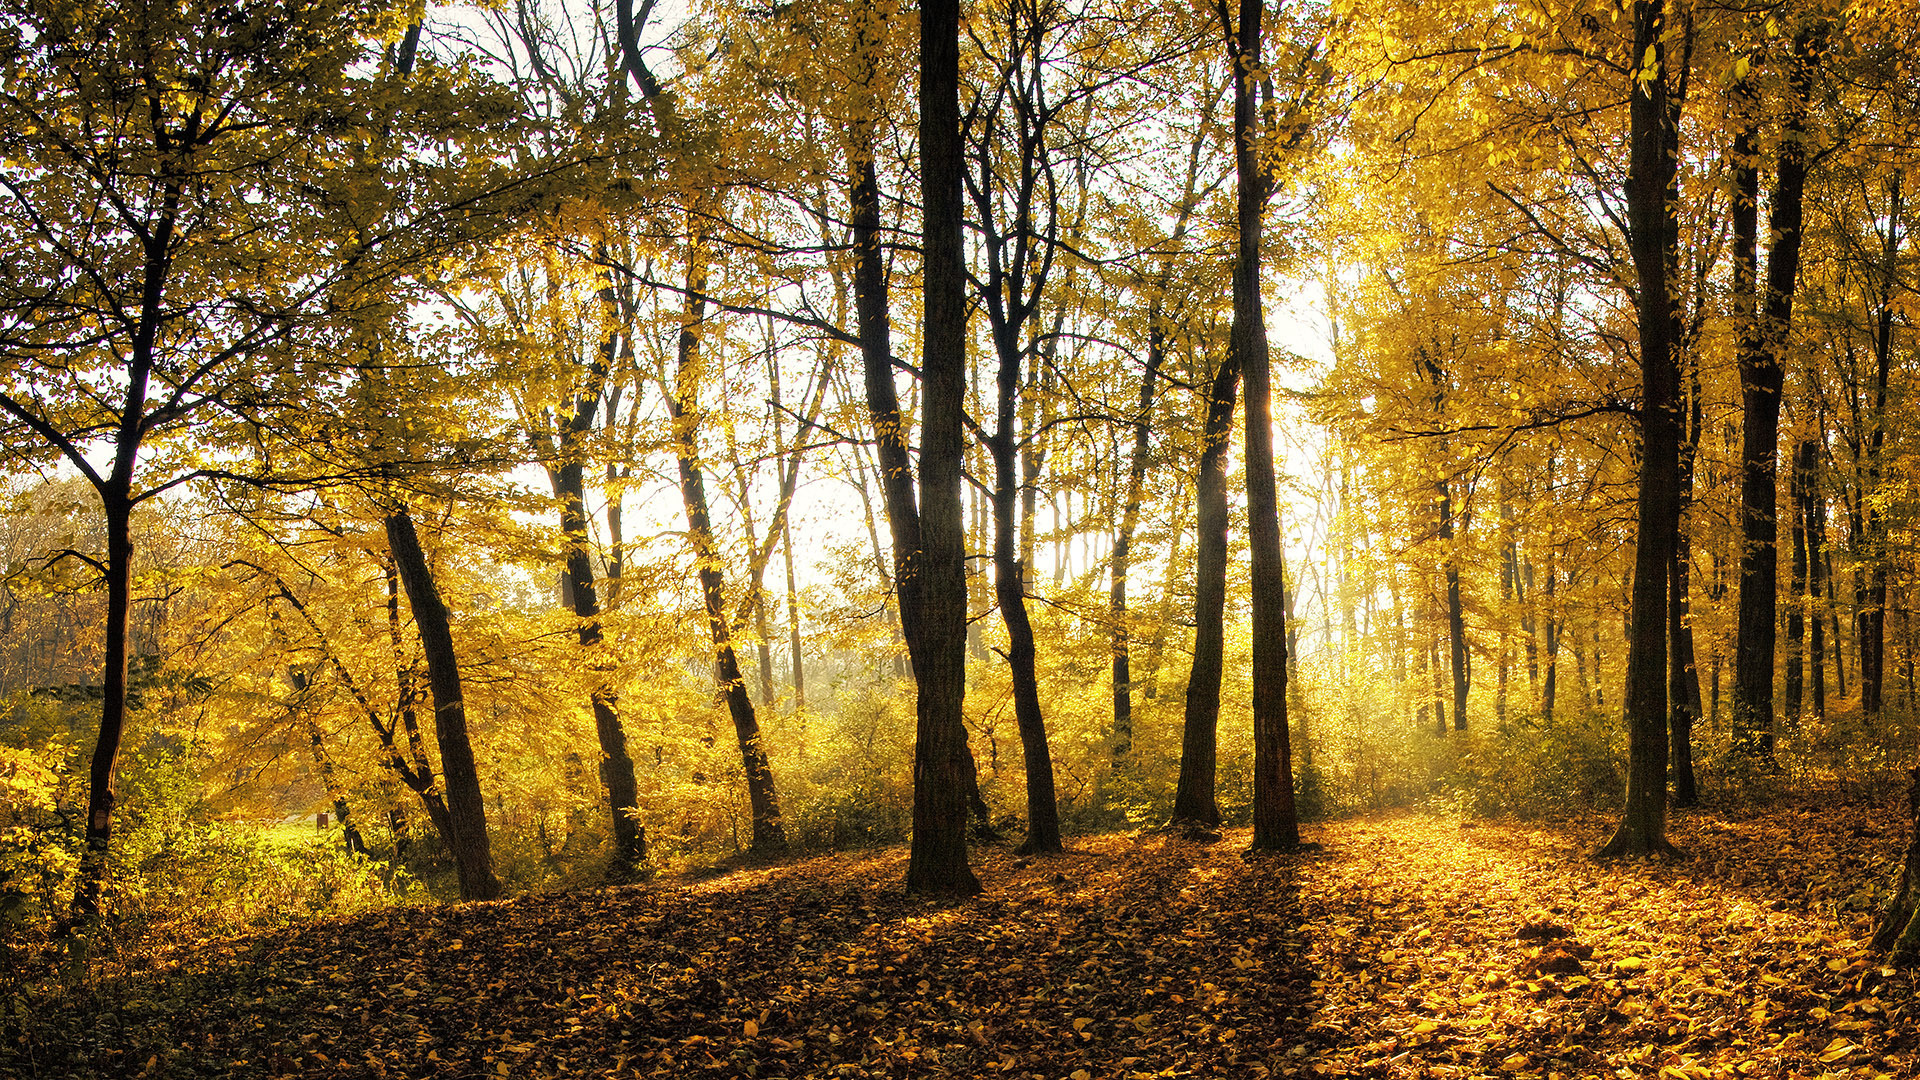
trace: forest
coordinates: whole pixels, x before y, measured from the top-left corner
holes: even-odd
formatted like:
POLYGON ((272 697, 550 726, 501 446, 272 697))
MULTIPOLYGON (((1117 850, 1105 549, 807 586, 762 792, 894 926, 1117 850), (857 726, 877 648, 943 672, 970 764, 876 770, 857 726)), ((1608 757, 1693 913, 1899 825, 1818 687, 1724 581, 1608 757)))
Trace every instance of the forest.
POLYGON ((398 5, 385 0, 3 0, 0 31, 0 1067, 29 1075, 856 1075, 1899 1076, 1920 1061, 1908 1008, 1920 959, 1920 738, 1913 611, 1920 563, 1920 266, 1908 169, 1920 161, 1920 10, 1901 0, 1298 0, 753 0, 500 0, 398 5))

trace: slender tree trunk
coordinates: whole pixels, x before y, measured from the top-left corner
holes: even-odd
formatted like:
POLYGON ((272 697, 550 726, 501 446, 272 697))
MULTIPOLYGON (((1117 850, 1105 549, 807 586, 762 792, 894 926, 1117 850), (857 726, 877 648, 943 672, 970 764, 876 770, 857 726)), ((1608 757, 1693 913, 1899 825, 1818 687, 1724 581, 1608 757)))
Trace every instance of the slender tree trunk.
POLYGON ((1790 530, 1790 552, 1791 562, 1789 598, 1786 614, 1787 659, 1784 683, 1784 713, 1790 724, 1797 726, 1802 710, 1805 686, 1806 599, 1808 568, 1805 504, 1807 497, 1806 485, 1809 468, 1802 458, 1801 444, 1796 444, 1789 476, 1790 530))
POLYGON ((454 857, 462 900, 489 900, 500 896, 500 887, 493 870, 482 795, 467 724, 458 660, 451 634, 449 615, 433 578, 409 512, 403 508, 387 514, 384 524, 394 565, 409 602, 420 639, 434 705, 435 729, 445 786, 454 857))
POLYGON ((923 580, 921 618, 914 665, 918 684, 913 823, 907 890, 920 895, 961 896, 977 893, 981 887, 967 862, 965 777, 969 762, 963 715, 967 602, 961 500, 966 385, 967 301, 962 208, 963 157, 959 109, 959 0, 922 0, 920 23, 920 133, 923 224, 922 416, 918 559, 912 569, 923 580))
POLYGON ((1444 479, 1438 484, 1440 537, 1443 547, 1443 568, 1446 587, 1450 671, 1452 680, 1453 730, 1464 731, 1468 728, 1467 706, 1471 677, 1471 661, 1466 636, 1458 555, 1456 549, 1455 513, 1450 485, 1444 479))
POLYGON ((1221 821, 1216 796, 1217 727, 1224 659, 1224 618, 1229 519, 1226 478, 1226 460, 1238 393, 1239 361, 1230 351, 1210 380, 1196 485, 1194 651, 1185 701, 1182 753, 1172 818, 1174 824, 1214 829, 1221 821))
POLYGON ((1237 27, 1224 27, 1233 74, 1238 246, 1233 277, 1233 320, 1229 343, 1246 381, 1245 470, 1251 556, 1253 764, 1253 851, 1296 848, 1299 840, 1292 775, 1287 710, 1287 651, 1283 561, 1272 439, 1272 397, 1269 352, 1260 292, 1261 238, 1264 210, 1272 185, 1258 158, 1256 83, 1261 54, 1263 5, 1261 0, 1240 0, 1237 27))
POLYGON ((1037 682, 1035 639, 1025 602, 1025 573, 1016 552, 1019 513, 1020 467, 1016 410, 1023 355, 1016 339, 1018 322, 1001 321, 993 328, 999 365, 997 376, 997 426, 988 443, 994 466, 992 547, 995 573, 995 597, 1010 639, 1005 658, 1009 667, 1016 723, 1021 740, 1026 779, 1028 834, 1019 851, 1024 854, 1062 851, 1053 769, 1037 682))
MULTIPOLYGON (((1743 547, 1735 700, 1735 727, 1750 732, 1748 746, 1764 756, 1772 755, 1772 693, 1777 575, 1777 469, 1779 404, 1783 373, 1782 359, 1790 338, 1792 309, 1800 262, 1806 158, 1802 141, 1813 45, 1810 24, 1797 33, 1790 68, 1790 98, 1769 206, 1770 236, 1765 295, 1751 333, 1740 349, 1745 414, 1742 499, 1743 547)), ((1735 258, 1745 261, 1750 281, 1757 278, 1751 238, 1742 238, 1735 258)), ((1741 176, 1743 202, 1757 193, 1757 181, 1741 176)), ((1742 226, 1737 219, 1735 227, 1755 231, 1751 215, 1742 226)))
POLYGON ((1131 753, 1133 740, 1131 646, 1127 593, 1132 544, 1140 515, 1146 471, 1150 455, 1151 416, 1159 370, 1164 360, 1165 348, 1160 299, 1156 297, 1149 309, 1148 352, 1133 429, 1134 436, 1120 520, 1110 555, 1110 581, 1109 614, 1112 624, 1112 688, 1113 722, 1112 754, 1117 764, 1131 753))
POLYGON ((1703 402, 1696 358, 1689 356, 1686 362, 1688 373, 1688 416, 1679 450, 1677 512, 1680 526, 1676 533, 1668 603, 1670 653, 1668 663, 1673 799, 1675 806, 1694 806, 1698 799, 1693 757, 1692 731, 1701 714, 1701 697, 1691 622, 1692 527, 1694 472, 1703 413, 1703 402))
MULTIPOLYGON (((383 725, 367 698, 360 698, 370 721, 382 738, 390 769, 418 795, 448 853, 455 851, 454 828, 444 797, 437 787, 434 770, 427 755, 416 709, 421 697, 413 667, 406 655, 401 612, 401 584, 396 562, 389 556, 380 561, 386 590, 389 644, 394 663, 396 693, 395 710, 408 747, 407 759, 402 757, 393 740, 393 715, 383 725)), ((354 685, 344 666, 335 656, 335 671, 352 690, 354 685)))
POLYGON ((1822 618, 1825 592, 1825 503, 1820 463, 1822 442, 1818 438, 1803 441, 1799 452, 1804 470, 1802 514, 1806 539, 1807 563, 1806 601, 1808 605, 1808 674, 1813 716, 1820 721, 1826 720, 1826 692, 1825 671, 1826 653, 1825 622, 1822 618))
MULTIPOLYGON (((638 818, 638 784, 618 706, 618 692, 603 674, 601 609, 592 562, 585 494, 585 437, 595 424, 606 372, 617 346, 611 335, 603 346, 601 363, 590 373, 590 384, 575 394, 558 426, 555 463, 549 467, 549 481, 559 504, 561 533, 566 546, 565 569, 567 598, 577 622, 576 635, 588 668, 598 674, 589 693, 599 749, 599 776, 608 808, 613 843, 610 876, 623 881, 636 875, 647 859, 646 839, 638 818)), ((612 309, 612 297, 603 295, 603 302, 612 309)))
POLYGON ((1542 712, 1544 723, 1551 725, 1554 717, 1557 685, 1557 665, 1560 648, 1560 623, 1555 603, 1557 570, 1555 564, 1555 550, 1549 546, 1545 575, 1545 609, 1542 614, 1544 637, 1545 668, 1541 691, 1542 712))
POLYGON ((1898 281, 1903 172, 1896 172, 1888 182, 1888 226, 1882 238, 1882 258, 1874 339, 1875 372, 1869 416, 1870 431, 1866 448, 1866 493, 1863 521, 1865 543, 1861 552, 1866 580, 1856 621, 1860 665, 1858 678, 1863 718, 1870 724, 1878 721, 1883 708, 1885 637, 1885 618, 1888 595, 1888 561, 1887 528, 1877 500, 1884 471, 1887 397, 1894 342, 1894 296, 1898 281))
POLYGON ((288 664, 287 675, 294 692, 289 704, 290 719, 304 724, 308 733, 315 774, 328 794, 336 819, 342 830, 343 847, 350 853, 365 854, 366 848, 362 836, 352 821, 346 788, 340 783, 335 764, 326 749, 324 735, 320 725, 305 713, 303 699, 310 684, 307 674, 296 665, 288 664))
POLYGON ((703 472, 698 456, 696 431, 699 423, 700 348, 696 329, 704 320, 704 302, 696 298, 705 288, 696 253, 689 268, 688 310, 678 340, 676 386, 668 401, 683 501, 713 646, 715 678, 727 704, 741 754, 752 819, 751 850, 762 854, 786 849, 786 839, 774 778, 765 750, 755 709, 745 685, 727 617, 722 557, 713 534, 703 472))
POLYGON ((133 550, 130 522, 134 504, 129 495, 129 485, 118 473, 96 486, 104 510, 106 557, 103 565, 106 600, 101 722, 89 770, 89 798, 85 831, 85 846, 72 910, 74 924, 85 928, 100 916, 100 901, 109 871, 108 859, 116 797, 114 778, 118 752, 124 736, 128 671, 127 627, 131 604, 131 562, 133 550))
POLYGON ((1667 278, 1677 231, 1665 199, 1677 166, 1677 117, 1667 91, 1666 0, 1636 0, 1633 7, 1633 58, 1645 58, 1651 77, 1640 80, 1637 63, 1631 85, 1629 162, 1626 189, 1632 256, 1637 279, 1638 336, 1643 379, 1641 413, 1642 447, 1631 625, 1623 706, 1630 740, 1627 791, 1621 825, 1597 854, 1615 856, 1672 850, 1665 834, 1667 799, 1667 589, 1678 529, 1678 465, 1681 428, 1678 363, 1674 354, 1672 301, 1667 278))
POLYGON ((806 710, 805 662, 802 641, 798 603, 798 587, 790 522, 782 522, 782 540, 786 578, 786 599, 791 666, 791 679, 795 697, 794 707, 796 715, 806 710))

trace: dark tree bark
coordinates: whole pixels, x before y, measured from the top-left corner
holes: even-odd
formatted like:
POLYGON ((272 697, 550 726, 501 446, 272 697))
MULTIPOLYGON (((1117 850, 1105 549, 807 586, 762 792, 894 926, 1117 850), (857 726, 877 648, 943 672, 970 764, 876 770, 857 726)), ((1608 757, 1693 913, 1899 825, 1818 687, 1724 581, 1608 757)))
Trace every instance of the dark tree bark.
POLYGON ((1438 484, 1439 504, 1439 533, 1443 548, 1443 568, 1446 587, 1449 653, 1452 689, 1453 715, 1452 730, 1463 731, 1468 729, 1467 705, 1471 679, 1471 661, 1466 636, 1455 523, 1458 517, 1454 508, 1450 484, 1443 480, 1438 484))
MULTIPOLYGON (((105 652, 102 683, 102 715, 89 772, 89 798, 79 882, 72 909, 75 924, 85 926, 97 919, 107 875, 113 816, 117 798, 114 786, 115 766, 125 727, 128 668, 127 628, 131 602, 131 562, 133 550, 130 521, 135 502, 129 495, 134 454, 123 452, 124 468, 118 460, 112 474, 95 484, 104 511, 106 557, 102 566, 106 597, 105 652)), ((144 386, 138 388, 139 399, 129 393, 129 402, 145 398, 144 386)))
MULTIPOLYGON (((1813 42, 1811 27, 1799 31, 1789 63, 1790 93, 1769 208, 1770 243, 1764 296, 1738 351, 1743 390, 1742 548, 1734 712, 1736 736, 1749 751, 1770 757, 1773 750, 1773 692, 1777 587, 1777 473, 1779 402, 1800 260, 1806 163, 1803 135, 1813 42)), ((1752 131, 1742 131, 1743 146, 1737 145, 1735 224, 1736 297, 1744 317, 1751 309, 1747 293, 1758 279, 1756 253, 1758 176, 1753 164, 1752 131)))
POLYGON ((1680 433, 1679 369, 1672 340, 1675 325, 1668 279, 1677 232, 1665 198, 1677 168, 1677 109, 1669 97, 1665 0, 1636 0, 1632 8, 1633 34, 1628 175, 1626 189, 1631 251, 1636 277, 1636 307, 1643 394, 1640 410, 1642 449, 1631 624, 1623 707, 1630 740, 1627 789, 1622 821, 1611 839, 1596 852, 1603 857, 1672 851, 1665 834, 1667 801, 1667 589, 1678 529, 1678 468, 1680 433), (1642 80, 1642 64, 1652 68, 1642 80))
POLYGON ((1799 721, 1805 695, 1806 602, 1808 570, 1805 503, 1807 499, 1807 482, 1810 466, 1803 458, 1804 442, 1795 446, 1789 478, 1789 499, 1791 516, 1790 539, 1791 571, 1786 615, 1787 659, 1783 689, 1785 717, 1794 725, 1799 721))
POLYGON ((1910 770, 1909 812, 1911 832, 1894 891, 1883 911, 1871 945, 1875 950, 1887 953, 1891 962, 1903 966, 1920 965, 1920 768, 1910 770))
POLYGON ((786 601, 790 654, 791 680, 795 697, 794 708, 797 715, 807 709, 803 650, 798 603, 798 589, 790 521, 782 523, 782 541, 786 578, 786 601))
POLYGON ((678 340, 676 385, 667 397, 684 506, 715 655, 714 671, 736 733, 748 790, 752 827, 751 851, 763 854, 786 850, 787 843, 774 778, 762 740, 756 711, 748 693, 732 638, 732 629, 727 615, 722 556, 714 539, 703 471, 697 449, 699 366, 699 342, 696 329, 704 319, 704 302, 697 298, 705 290, 698 269, 689 268, 688 310, 678 340))
POLYGON ((1674 806, 1694 806, 1698 799, 1693 757, 1692 731, 1701 714, 1701 694, 1696 662, 1690 610, 1692 565, 1690 527, 1693 502, 1694 472, 1703 407, 1697 363, 1689 356, 1688 418, 1679 452, 1678 473, 1677 517, 1681 524, 1676 534, 1668 601, 1669 645, 1668 671, 1671 726, 1671 773, 1674 806))
POLYGON ((1299 839, 1292 775, 1287 710, 1287 635, 1284 573, 1272 439, 1270 359, 1260 292, 1261 241, 1264 210, 1273 186, 1259 159, 1256 87, 1261 54, 1263 7, 1261 0, 1240 0, 1237 25, 1229 20, 1224 0, 1219 9, 1233 76, 1234 105, 1233 126, 1237 188, 1237 250, 1233 278, 1233 318, 1229 344, 1246 381, 1245 472, 1251 557, 1253 764, 1253 851, 1282 850, 1298 847, 1299 839))
MULTIPOLYGON (((414 666, 409 660, 404 643, 401 598, 402 590, 397 567, 390 556, 380 560, 386 592, 388 639, 394 665, 396 697, 394 710, 383 723, 367 698, 356 690, 350 674, 333 651, 335 671, 358 699, 381 738, 390 770, 419 796, 446 850, 454 850, 453 824, 426 750, 416 708, 421 699, 414 666), (407 756, 403 757, 395 744, 395 717, 407 741, 407 756)), ((308 621, 318 635, 317 624, 308 621)))
POLYGON ((1171 822, 1177 826, 1217 827, 1221 820, 1216 795, 1217 728, 1224 657, 1224 617, 1229 519, 1227 500, 1226 459, 1238 394, 1239 360, 1230 350, 1210 380, 1196 485, 1194 643, 1193 659, 1185 700, 1182 753, 1171 822))
MULTIPOLYGON (((1865 449, 1865 494, 1878 495, 1883 477, 1887 421, 1886 410, 1895 331, 1895 292, 1898 287, 1900 230, 1903 208, 1902 173, 1896 171, 1888 182, 1888 226, 1881 238, 1882 248, 1878 277, 1873 345, 1875 370, 1868 413, 1869 432, 1865 449)), ((1889 579, 1886 523, 1876 498, 1866 497, 1861 517, 1859 558, 1866 564, 1855 627, 1860 660, 1858 678, 1862 715, 1869 723, 1877 721, 1883 709, 1884 689, 1885 622, 1889 579)))
POLYGON ((1825 669, 1827 647, 1822 609, 1827 589, 1826 574, 1825 498, 1821 473, 1822 439, 1804 440, 1800 450, 1806 477, 1803 488, 1803 512, 1808 567, 1806 592, 1809 611, 1808 673, 1813 715, 1818 721, 1826 720, 1826 692, 1825 669))
MULTIPOLYGON (((918 685, 913 824, 907 890, 920 895, 960 896, 976 894, 981 888, 967 861, 965 779, 969 763, 963 715, 967 593, 963 562, 964 525, 961 511, 967 330, 967 300, 962 209, 963 154, 959 110, 959 0, 923 0, 920 23, 919 125, 923 206, 923 268, 922 401, 918 539, 907 575, 919 578, 920 616, 914 664, 918 685)), ((883 374, 891 391, 891 364, 877 374, 868 355, 868 382, 883 374)))
POLYGON ((1053 769, 1039 696, 1034 635, 1025 602, 1025 572, 1016 554, 1016 535, 1019 516, 1019 461, 1015 410, 1022 354, 1017 342, 1009 340, 1017 331, 1017 323, 996 318, 995 337, 999 355, 997 429, 988 442, 994 465, 993 510, 993 552, 995 572, 995 597, 1008 632, 1009 647, 1005 655, 1011 678, 1016 723, 1021 740, 1026 778, 1028 835, 1020 850, 1024 854, 1062 851, 1053 769))
POLYGON ((1122 513, 1110 555, 1109 615, 1112 622, 1112 686, 1113 720, 1112 754, 1117 764, 1130 756, 1133 740, 1131 652, 1131 633, 1128 621, 1128 577, 1131 567, 1131 549, 1140 514, 1145 478, 1150 454, 1151 418, 1158 375, 1166 353, 1161 301, 1157 295, 1149 307, 1148 351, 1133 428, 1134 436, 1122 503, 1122 513))
MULTIPOLYGON (((1008 663, 1015 717, 1025 766, 1028 831, 1022 853, 1061 851, 1054 776, 1037 678, 1035 638, 1026 604, 1028 574, 1021 558, 1022 490, 1033 491, 1033 478, 1023 472, 1023 452, 1037 436, 1030 403, 1022 409, 1023 370, 1031 360, 1036 384, 1047 365, 1032 331, 1061 239, 1060 205, 1052 183, 1048 122, 1054 111, 1046 98, 1038 50, 1043 31, 1039 12, 1016 8, 1003 15, 1009 51, 999 57, 1004 74, 987 92, 991 105, 976 109, 970 125, 974 168, 966 176, 966 189, 972 196, 984 270, 977 290, 996 360, 994 427, 982 440, 993 464, 991 518, 995 597, 1010 643, 1003 656, 1008 663)), ((1037 455, 1024 455, 1037 470, 1037 455)))
MULTIPOLYGON (((607 372, 618 343, 611 334, 603 345, 600 363, 587 372, 589 384, 575 392, 564 415, 558 417, 547 474, 559 505, 561 534, 566 546, 564 570, 568 602, 577 621, 576 637, 590 669, 602 666, 598 656, 603 637, 600 602, 592 563, 585 495, 585 441, 596 421, 607 372)), ((635 877, 647 860, 647 844, 638 816, 638 784, 618 706, 617 691, 601 678, 589 692, 600 754, 598 772, 610 816, 612 851, 611 876, 619 881, 635 877)), ((603 295, 603 302, 612 310, 612 297, 603 295)))
POLYGON ((491 900, 500 896, 500 886, 494 874, 479 781, 468 730, 457 654, 453 643, 448 612, 442 600, 409 512, 403 507, 386 515, 384 525, 395 567, 413 614, 426 664, 434 706, 435 730, 445 784, 453 855, 463 900, 491 900))

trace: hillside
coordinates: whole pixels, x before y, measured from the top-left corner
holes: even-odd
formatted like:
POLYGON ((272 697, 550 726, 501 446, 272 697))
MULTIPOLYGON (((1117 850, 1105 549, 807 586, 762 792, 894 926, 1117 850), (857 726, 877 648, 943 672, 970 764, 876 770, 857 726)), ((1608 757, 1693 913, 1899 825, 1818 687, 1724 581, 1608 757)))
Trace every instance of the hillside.
POLYGON ((1686 817, 1674 833, 1691 857, 1678 862, 1595 865, 1581 854, 1602 834, 1599 820, 1539 827, 1402 816, 1327 825, 1312 832, 1325 849, 1299 856, 1245 860, 1243 834, 1207 846, 1151 834, 1080 838, 1066 857, 1026 860, 995 850, 980 859, 986 896, 954 905, 905 899, 902 851, 827 857, 713 878, 436 908, 407 908, 238 943, 156 972, 12 1001, 0 1071, 30 1077, 1022 1076, 1064 1078, 1160 1076, 1525 1077, 1920 1076, 1914 981, 1862 951, 1871 926, 1859 891, 1878 884, 1900 834, 1891 807, 1860 805, 1686 817))

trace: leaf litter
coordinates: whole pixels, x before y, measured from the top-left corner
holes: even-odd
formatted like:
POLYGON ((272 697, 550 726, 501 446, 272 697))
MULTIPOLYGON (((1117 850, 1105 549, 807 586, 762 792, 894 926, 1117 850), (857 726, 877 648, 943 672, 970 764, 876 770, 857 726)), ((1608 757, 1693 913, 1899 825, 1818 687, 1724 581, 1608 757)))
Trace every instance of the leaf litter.
POLYGON ((1247 858, 1244 832, 1204 845, 1159 833, 1082 838, 1066 856, 1021 859, 995 848, 979 856, 985 896, 940 904, 901 896, 905 852, 829 856, 710 878, 444 907, 400 908, 203 950, 164 969, 70 989, 15 990, 0 1037, 0 1072, 31 1077, 1026 1077, 1059 1080, 1160 1077, 1891 1078, 1920 1076, 1914 978, 1866 951, 1873 921, 1863 902, 1899 853, 1888 808, 1865 803, 1688 816, 1672 832, 1689 859, 1596 864, 1584 856, 1607 824, 1597 817, 1542 826, 1398 816, 1327 824, 1313 831, 1321 851, 1247 858))

